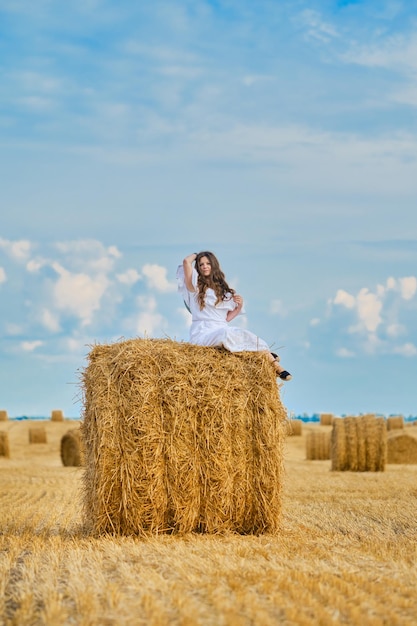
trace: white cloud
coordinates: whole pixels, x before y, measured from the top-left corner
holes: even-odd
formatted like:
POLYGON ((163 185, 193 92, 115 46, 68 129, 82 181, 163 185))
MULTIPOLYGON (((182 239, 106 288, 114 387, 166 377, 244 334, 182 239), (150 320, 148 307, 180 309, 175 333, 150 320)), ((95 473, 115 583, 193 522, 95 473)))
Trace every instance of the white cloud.
POLYGON ((310 326, 318 326, 320 323, 320 319, 318 318, 312 318, 310 321, 310 326))
POLYGON ((344 306, 349 309, 353 309, 354 308, 356 304, 356 300, 354 296, 345 291, 341 289, 340 288, 337 292, 335 297, 333 301, 334 304, 339 304, 344 306))
POLYGON ((379 290, 379 294, 372 293, 366 288, 362 288, 359 292, 356 297, 343 290, 338 290, 333 301, 334 304, 342 305, 349 309, 356 309, 359 324, 351 327, 349 332, 356 332, 364 329, 369 332, 374 332, 381 322, 380 314, 382 307, 382 303, 379 298, 384 293, 379 290))
POLYGON ((39 271, 47 262, 45 259, 32 259, 27 262, 26 267, 27 270, 32 273, 39 271))
POLYGON ((151 296, 139 296, 137 299, 137 303, 141 310, 137 318, 136 325, 136 332, 146 336, 152 336, 156 331, 160 331, 166 324, 165 318, 157 311, 157 303, 155 298, 151 296))
POLYGON ((51 112, 55 107, 55 102, 51 98, 47 98, 40 96, 28 96, 17 99, 17 103, 18 105, 32 112, 36 113, 51 112))
POLYGON ((396 35, 381 41, 382 43, 360 46, 353 44, 351 50, 343 56, 343 60, 354 63, 368 67, 379 67, 396 70, 408 73, 414 73, 417 69, 417 42, 416 33, 412 32, 407 36, 396 35))
POLYGON ((30 341, 21 341, 20 346, 23 351, 30 352, 34 351, 37 348, 43 345, 43 341, 39 340, 34 340, 30 341))
POLYGON ((43 74, 39 72, 27 71, 22 72, 17 72, 13 75, 16 81, 20 82, 25 89, 33 93, 34 91, 46 93, 55 93, 59 91, 62 83, 60 79, 56 77, 43 74))
POLYGON ((177 284, 174 282, 169 282, 167 278, 167 270, 165 267, 154 264, 145 264, 142 269, 142 273, 147 279, 149 287, 153 288, 160 292, 173 292, 177 290, 177 284))
POLYGON ((113 256, 115 258, 119 258, 123 255, 121 253, 116 246, 112 245, 114 246, 109 246, 107 249, 109 255, 113 256))
POLYGON ((417 106, 417 86, 411 84, 402 89, 397 90, 395 93, 391 94, 391 100, 398 103, 408 105, 415 107, 417 106))
POLYGON ((363 350, 367 353, 372 355, 385 348, 384 344, 377 335, 376 333, 369 333, 366 338, 362 346, 363 350))
POLYGON ((115 275, 117 279, 120 283, 125 284, 130 286, 134 284, 141 279, 141 275, 138 273, 136 269, 128 269, 123 273, 115 275))
MULTIPOLYGON (((196 159, 203 157, 215 160, 220 153, 224 159, 243 164, 275 164, 281 169, 285 165, 285 180, 287 185, 297 184, 301 171, 305 185, 313 192, 323 188, 336 190, 341 193, 358 189, 369 189, 378 184, 379 193, 414 193, 415 187, 412 165, 416 155, 417 143, 415 135, 399 130, 387 135, 372 136, 345 132, 317 131, 305 125, 283 125, 264 122, 246 124, 238 120, 221 130, 200 129, 193 132, 188 143, 191 156, 196 159), (323 176, 324 170, 330 174, 323 176)), ((279 180, 281 175, 278 169, 279 180)))
POLYGON ((110 283, 104 274, 99 274, 94 278, 85 273, 72 273, 65 269, 55 261, 52 266, 60 277, 54 286, 53 293, 55 303, 58 309, 74 315, 80 318, 83 326, 90 324, 92 320, 93 313, 100 308, 101 299, 110 283))
POLYGON ((394 348, 394 352, 400 355, 407 357, 413 357, 417 355, 417 348, 413 343, 409 342, 394 348))
POLYGON ((109 273, 113 268, 115 260, 122 256, 116 246, 105 247, 100 241, 94 240, 75 240, 55 243, 54 247, 62 254, 66 257, 65 261, 67 266, 73 269, 82 269, 82 271, 109 273))
POLYGON ((60 326, 58 317, 48 309, 43 309, 41 313, 41 322, 45 328, 52 332, 60 332, 60 326))
POLYGON ((396 323, 393 323, 386 326, 386 332, 389 337, 395 338, 403 334, 404 334, 405 330, 406 330, 404 326, 400 324, 396 323))
POLYGON ((353 43, 350 50, 341 57, 343 61, 360 65, 370 68, 382 68, 397 72, 404 79, 400 81, 392 81, 393 87, 385 93, 387 99, 390 103, 417 106, 417 91, 415 80, 417 69, 417 41, 416 30, 406 35, 397 35, 383 39, 379 39, 378 43, 373 43, 366 45, 360 45, 353 43))
POLYGON ((409 300, 413 298, 413 297, 417 291, 417 278, 413 276, 412 276, 399 279, 401 295, 405 300, 409 300))
POLYGON ((13 323, 10 323, 6 324, 6 333, 11 336, 15 336, 19 335, 23 333, 23 328, 17 324, 13 323))
POLYGON ((376 295, 380 297, 383 297, 385 294, 386 290, 386 286, 379 284, 378 284, 376 288, 376 295))
POLYGON ((32 243, 28 240, 21 240, 11 241, 6 239, 0 238, 0 248, 2 248, 13 258, 17 260, 26 260, 30 254, 32 247, 32 243))
POLYGON ((273 299, 270 304, 269 310, 272 315, 278 315, 282 317, 286 317, 287 313, 286 309, 283 303, 280 299, 273 299))
POLYGON ((355 353, 352 351, 346 348, 342 347, 336 351, 337 356, 338 356, 341 358, 351 358, 355 356, 355 353))
POLYGON ((357 311, 359 319, 367 331, 372 332, 376 331, 382 320, 380 315, 382 308, 382 303, 379 299, 377 294, 372 293, 366 288, 362 288, 358 294, 357 299, 357 311))
MULTIPOLYGON (((398 338, 407 336, 413 329, 411 325, 403 322, 414 318, 414 305, 408 303, 414 296, 417 291, 417 279, 412 276, 399 278, 388 277, 385 284, 377 284, 374 291, 364 287, 355 295, 339 289, 330 303, 334 305, 340 305, 351 311, 356 320, 346 328, 340 330, 351 335, 351 345, 345 348, 340 348, 338 354, 343 357, 343 350, 351 350, 357 353, 361 351, 370 354, 380 353, 385 354, 394 353, 409 356, 414 356, 414 343, 409 342, 398 346, 398 338)), ((330 317, 336 313, 336 308, 329 308, 330 317)))
POLYGON ((3 267, 0 267, 0 284, 6 282, 7 278, 7 276, 5 271, 3 267))
POLYGON ((307 9, 301 12, 299 19, 305 28, 306 26, 308 37, 326 43, 338 36, 338 33, 334 26, 323 20, 319 12, 311 9, 307 9))
POLYGON ((86 352, 86 340, 79 339, 79 338, 70 337, 68 338, 67 338, 65 343, 67 348, 70 352, 75 353, 81 354, 86 352))
POLYGON ((271 75, 253 74, 249 75, 245 75, 242 79, 242 84, 248 87, 250 87, 255 84, 261 82, 269 81, 273 81, 274 79, 275 78, 271 75))

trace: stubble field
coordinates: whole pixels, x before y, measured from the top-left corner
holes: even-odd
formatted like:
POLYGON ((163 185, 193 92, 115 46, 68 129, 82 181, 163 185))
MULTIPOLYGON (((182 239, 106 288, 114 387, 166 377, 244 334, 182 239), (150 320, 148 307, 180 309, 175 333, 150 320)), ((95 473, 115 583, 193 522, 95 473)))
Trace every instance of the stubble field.
POLYGON ((388 465, 384 473, 330 472, 330 461, 306 461, 306 435, 312 429, 331 430, 326 426, 304 425, 302 436, 288 438, 285 445, 285 486, 283 496, 282 530, 278 536, 209 536, 205 535, 161 536, 150 539, 102 537, 94 538, 84 534, 80 510, 81 468, 63 467, 59 454, 61 436, 76 424, 67 420, 63 422, 42 422, 47 431, 48 443, 28 444, 29 422, 3 422, 0 429, 9 431, 11 459, 0 458, 0 625, 56 625, 104 626, 117 625, 214 625, 326 625, 341 624, 414 626, 417 622, 417 465, 388 465))

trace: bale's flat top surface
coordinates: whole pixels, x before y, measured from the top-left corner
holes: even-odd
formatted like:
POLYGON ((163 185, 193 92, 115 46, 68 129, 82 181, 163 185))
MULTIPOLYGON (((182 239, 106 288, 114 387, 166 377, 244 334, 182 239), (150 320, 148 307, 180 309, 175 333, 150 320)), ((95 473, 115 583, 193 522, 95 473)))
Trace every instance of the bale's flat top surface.
POLYGON ((316 426, 304 425, 302 437, 289 438, 285 445, 286 480, 283 495, 283 527, 280 536, 214 536, 188 535, 182 538, 166 536, 145 540, 105 537, 94 539, 84 535, 80 526, 79 494, 83 469, 62 467, 59 456, 59 435, 52 444, 52 433, 48 431, 49 442, 43 451, 29 446, 25 423, 14 424, 12 452, 20 450, 19 459, 0 459, 0 537, 2 588, 0 599, 0 623, 20 624, 80 624, 80 616, 87 617, 89 626, 130 626, 134 625, 170 626, 174 624, 207 625, 310 625, 314 624, 374 626, 378 624, 414 626, 417 621, 415 594, 417 586, 417 519, 415 513, 417 466, 387 466, 385 473, 339 473, 330 471, 330 461, 305 461, 306 434, 316 426))

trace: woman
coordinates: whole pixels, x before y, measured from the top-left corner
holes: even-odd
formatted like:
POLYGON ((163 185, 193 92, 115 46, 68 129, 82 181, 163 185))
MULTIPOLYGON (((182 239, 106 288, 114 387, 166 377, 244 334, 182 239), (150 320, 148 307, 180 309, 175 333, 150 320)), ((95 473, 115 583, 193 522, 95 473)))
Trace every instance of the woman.
POLYGON ((192 322, 190 330, 190 342, 201 346, 222 346, 231 352, 250 351, 264 351, 273 365, 277 374, 283 381, 289 381, 292 377, 279 363, 278 355, 270 352, 267 343, 248 330, 227 325, 242 312, 243 304, 243 298, 229 287, 215 255, 207 251, 189 254, 183 261, 183 265, 178 268, 177 275, 179 290, 182 294, 185 303, 192 315, 192 322))

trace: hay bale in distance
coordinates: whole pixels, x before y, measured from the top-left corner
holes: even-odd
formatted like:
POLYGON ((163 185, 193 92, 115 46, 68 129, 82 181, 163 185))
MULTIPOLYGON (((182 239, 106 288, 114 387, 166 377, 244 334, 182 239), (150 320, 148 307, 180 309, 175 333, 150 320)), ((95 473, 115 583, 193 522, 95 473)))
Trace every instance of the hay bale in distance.
POLYGON ((7 410, 0 410, 0 421, 7 421, 8 419, 8 414, 7 410))
POLYGON ((332 471, 384 471, 387 457, 387 445, 386 424, 384 418, 378 418, 373 415, 366 415, 358 417, 335 418, 331 436, 331 451, 332 471))
POLYGON ((96 534, 155 534, 163 532, 234 532, 246 534, 275 533, 279 530, 280 518, 286 412, 280 400, 276 377, 265 354, 250 352, 234 354, 224 350, 159 339, 135 339, 109 345, 97 345, 90 351, 88 364, 83 373, 84 412, 81 430, 85 457, 84 488, 84 515, 86 527, 96 534))
POLYGON ((345 425, 344 418, 335 418, 333 425, 331 436, 331 457, 332 465, 331 469, 334 471, 344 471, 347 467, 345 425))
POLYGON ((404 427, 404 417, 401 415, 397 416, 391 416, 387 418, 387 430, 390 431, 398 429, 403 429, 404 427))
POLYGON ((334 416, 333 414, 327 413, 323 413, 321 414, 320 415, 320 425, 329 426, 330 426, 333 424, 334 416))
POLYGON ((0 457, 10 458, 10 454, 9 439, 8 433, 4 431, 0 431, 0 457))
POLYGON ((331 436, 330 432, 322 432, 312 431, 307 434, 306 443, 306 460, 330 460, 330 444, 331 436))
POLYGON ((51 411, 51 421, 57 422, 61 422, 64 421, 64 415, 62 410, 56 410, 56 409, 51 411))
POLYGON ((403 432, 396 430, 388 433, 387 446, 387 463, 392 464, 417 464, 417 434, 412 434, 408 432, 403 432))
POLYGON ((61 439, 60 450, 61 459, 64 466, 73 466, 78 467, 84 465, 81 441, 80 428, 70 429, 67 433, 65 433, 61 439))
POLYGON ((29 428, 29 443, 34 444, 43 443, 47 443, 47 437, 46 430, 44 426, 35 426, 29 428))
POLYGON ((302 434, 302 424, 303 424, 302 420, 298 419, 290 419, 287 423, 287 432, 288 436, 301 436, 302 434))

